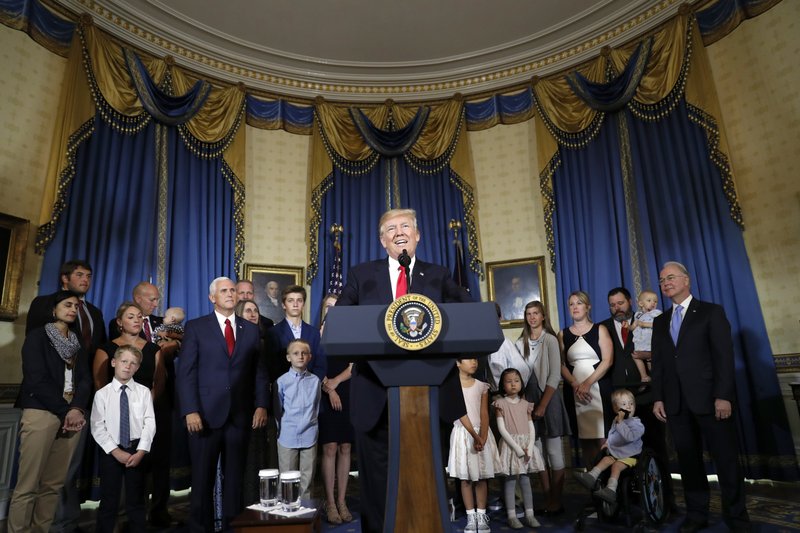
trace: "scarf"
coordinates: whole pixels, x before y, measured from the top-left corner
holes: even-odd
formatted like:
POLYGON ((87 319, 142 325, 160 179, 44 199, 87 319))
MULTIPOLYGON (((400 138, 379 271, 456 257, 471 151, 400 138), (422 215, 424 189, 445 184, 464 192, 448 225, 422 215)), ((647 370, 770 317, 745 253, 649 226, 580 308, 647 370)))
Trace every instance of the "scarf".
POLYGON ((68 336, 66 339, 54 323, 49 323, 45 325, 45 329, 51 344, 56 350, 64 362, 71 367, 73 363, 76 354, 81 347, 76 334, 72 331, 68 329, 68 336))

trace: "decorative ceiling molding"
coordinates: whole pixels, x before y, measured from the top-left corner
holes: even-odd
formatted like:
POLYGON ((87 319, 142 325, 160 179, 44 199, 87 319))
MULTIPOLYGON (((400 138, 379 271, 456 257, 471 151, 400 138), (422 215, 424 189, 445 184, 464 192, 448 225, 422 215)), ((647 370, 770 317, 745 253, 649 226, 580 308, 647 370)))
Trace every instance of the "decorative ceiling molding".
POLYGON ((465 49, 449 57, 432 57, 411 61, 383 61, 378 51, 367 50, 355 60, 324 59, 324 39, 313 56, 284 51, 220 32, 196 20, 188 19, 175 9, 158 0, 59 0, 60 4, 76 13, 88 12, 93 15, 96 25, 122 41, 156 56, 172 55, 178 64, 209 77, 235 83, 243 83, 249 88, 275 95, 311 100, 318 96, 335 101, 381 101, 390 98, 400 102, 449 98, 456 92, 468 96, 527 84, 533 76, 545 77, 596 57, 603 46, 617 47, 653 29, 673 16, 680 6, 679 0, 606 0, 594 3, 591 8, 571 12, 565 10, 559 22, 526 36, 480 49, 465 49))

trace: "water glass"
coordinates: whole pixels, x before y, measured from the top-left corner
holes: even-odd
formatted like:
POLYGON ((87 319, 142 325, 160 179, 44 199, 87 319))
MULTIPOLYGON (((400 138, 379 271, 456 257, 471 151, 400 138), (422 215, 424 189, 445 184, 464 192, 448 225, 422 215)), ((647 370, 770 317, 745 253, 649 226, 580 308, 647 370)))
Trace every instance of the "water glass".
POLYGON ((259 471, 260 491, 260 501, 261 505, 269 507, 276 505, 278 498, 278 490, 279 470, 275 469, 263 469, 259 471))
POLYGON ((292 512, 300 509, 300 481, 301 475, 300 471, 287 471, 280 473, 280 488, 281 492, 280 501, 285 512, 292 512))

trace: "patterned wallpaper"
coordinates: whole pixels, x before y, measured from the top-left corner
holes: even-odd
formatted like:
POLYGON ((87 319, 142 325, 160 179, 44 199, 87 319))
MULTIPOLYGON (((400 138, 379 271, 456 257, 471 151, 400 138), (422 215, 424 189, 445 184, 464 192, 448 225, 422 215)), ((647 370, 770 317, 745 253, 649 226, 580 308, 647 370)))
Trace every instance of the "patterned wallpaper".
POLYGON ((66 61, 38 45, 25 34, 0 24, 0 139, 0 212, 30 220, 31 227, 20 301, 20 317, 14 322, 0 322, 0 383, 18 382, 22 378, 19 356, 24 338, 24 326, 30 301, 36 296, 36 286, 41 266, 41 258, 33 252, 33 242, 41 204, 41 194, 58 103, 58 98, 66 61))
POLYGON ((800 159, 796 144, 800 136, 800 71, 797 67, 797 59, 800 55, 800 2, 786 0, 760 16, 745 22, 731 34, 709 47, 709 54, 730 146, 730 154, 745 223, 744 236, 774 354, 800 353, 800 313, 797 306, 800 296, 800 159))

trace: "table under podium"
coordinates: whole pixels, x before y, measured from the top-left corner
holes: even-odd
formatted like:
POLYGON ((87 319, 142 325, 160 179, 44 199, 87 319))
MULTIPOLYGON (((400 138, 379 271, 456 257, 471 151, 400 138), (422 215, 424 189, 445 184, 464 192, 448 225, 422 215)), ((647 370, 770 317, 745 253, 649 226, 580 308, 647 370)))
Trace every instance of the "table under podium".
POLYGON ((453 368, 455 357, 463 354, 477 357, 497 351, 504 339, 493 303, 438 304, 442 316, 441 331, 437 339, 424 349, 416 351, 403 349, 392 342, 385 328, 384 319, 388 305, 348 306, 330 308, 322 340, 327 356, 370 365, 387 390, 389 422, 389 466, 384 532, 427 531, 433 533, 450 531, 449 512, 446 499, 444 467, 440 453, 439 408, 438 387, 453 368))

